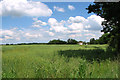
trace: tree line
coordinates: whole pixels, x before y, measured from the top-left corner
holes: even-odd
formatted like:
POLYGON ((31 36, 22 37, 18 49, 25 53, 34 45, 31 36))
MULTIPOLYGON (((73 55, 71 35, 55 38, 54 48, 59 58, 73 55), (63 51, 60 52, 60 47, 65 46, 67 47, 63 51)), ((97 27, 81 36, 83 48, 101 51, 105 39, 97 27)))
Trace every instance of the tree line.
POLYGON ((54 40, 51 40, 47 43, 33 43, 35 42, 31 43, 23 43, 11 44, 4 44, 7 45, 45 45, 49 44, 47 45, 54 44, 78 44, 80 42, 84 43, 82 44, 87 44, 88 42, 83 41, 85 42, 82 41, 78 41, 74 39, 69 39, 66 41, 58 39, 52 39, 54 40))
POLYGON ((113 36, 109 33, 107 33, 103 34, 100 38, 99 36, 99 39, 92 38, 88 41, 90 42, 80 41, 78 41, 74 39, 71 39, 71 38, 66 41, 58 39, 55 39, 51 40, 47 43, 33 43, 35 42, 31 43, 25 43, 11 44, 4 44, 7 45, 35 45, 33 44, 37 45, 35 44, 40 45, 53 44, 79 44, 77 43, 81 42, 84 44, 82 45, 91 44, 110 44, 111 42, 111 38, 112 40, 111 36, 113 36))
POLYGON ((40 45, 53 44, 79 44, 77 43, 81 42, 84 44, 82 45, 91 44, 109 44, 111 39, 110 37, 113 36, 109 33, 107 33, 103 34, 100 38, 99 36, 99 39, 92 38, 88 41, 90 42, 80 41, 78 41, 74 39, 71 39, 71 38, 66 41, 58 39, 55 39, 51 40, 47 43, 34 43, 36 42, 30 43, 24 43, 10 44, 4 44, 7 45, 40 45))
POLYGON ((59 39, 57 40, 51 40, 47 43, 50 44, 77 44, 79 42, 77 40, 73 39, 69 39, 66 41, 64 41, 59 39))
POLYGON ((92 44, 109 44, 110 42, 111 37, 110 39, 111 35, 112 34, 106 33, 104 34, 100 37, 98 38, 100 39, 91 38, 89 43, 92 44))

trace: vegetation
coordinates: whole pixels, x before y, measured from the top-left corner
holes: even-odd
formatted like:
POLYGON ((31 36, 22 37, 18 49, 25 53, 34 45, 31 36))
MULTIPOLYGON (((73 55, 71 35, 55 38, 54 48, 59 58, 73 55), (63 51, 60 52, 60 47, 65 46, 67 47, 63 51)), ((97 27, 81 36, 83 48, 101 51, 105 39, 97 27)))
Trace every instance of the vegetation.
POLYGON ((118 57, 114 55, 114 51, 110 49, 106 51, 107 45, 81 45, 83 46, 77 45, 12 45, 6 46, 8 45, 3 45, 2 48, 2 71, 3 69, 2 77, 5 78, 118 78, 118 57))
MULTIPOLYGON (((74 39, 69 39, 66 41, 65 41, 58 39, 57 40, 55 39, 53 40, 51 40, 47 43, 33 43, 35 42, 31 43, 23 43, 11 44, 3 44, 6 45, 41 45, 54 44, 77 44, 79 42, 74 39)), ((85 42, 84 41, 84 43, 85 43, 85 42)))
POLYGON ((79 42, 74 39, 68 39, 67 42, 67 44, 77 44, 79 42))
POLYGON ((90 44, 108 44, 110 41, 110 37, 112 36, 108 33, 103 34, 100 38, 99 36, 99 39, 94 40, 96 39, 92 38, 90 40, 90 44))
POLYGON ((67 42, 59 39, 57 40, 52 40, 47 43, 49 44, 66 44, 67 42))
POLYGON ((68 39, 67 42, 59 39, 57 40, 52 40, 47 43, 50 44, 77 44, 79 42, 74 39, 68 39))
MULTIPOLYGON (((119 53, 120 55, 120 2, 104 2, 106 3, 102 2, 96 2, 93 4, 88 6, 87 11, 88 9, 88 13, 91 13, 92 12, 100 16, 106 20, 102 22, 103 28, 102 32, 106 33, 110 33, 111 36, 109 42, 109 46, 111 46, 111 47, 116 49, 118 55, 119 53)), ((96 0, 98 1, 100 0, 96 0)))

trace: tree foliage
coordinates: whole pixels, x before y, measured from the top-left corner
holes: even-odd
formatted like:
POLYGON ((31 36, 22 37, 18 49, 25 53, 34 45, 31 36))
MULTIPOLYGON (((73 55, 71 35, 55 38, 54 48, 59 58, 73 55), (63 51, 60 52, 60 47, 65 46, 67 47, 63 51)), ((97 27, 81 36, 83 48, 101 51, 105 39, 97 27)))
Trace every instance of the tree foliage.
POLYGON ((68 42, 64 41, 60 40, 61 39, 55 40, 56 39, 49 41, 48 44, 66 44, 68 42))
POLYGON ((103 34, 100 38, 99 36, 99 39, 94 40, 96 39, 92 38, 90 40, 90 44, 108 44, 110 41, 110 37, 112 36, 108 33, 103 34))
POLYGON ((67 42, 67 44, 77 44, 79 42, 74 39, 68 39, 67 42))
POLYGON ((77 44, 79 42, 74 39, 68 39, 67 42, 59 39, 57 40, 54 39, 54 40, 49 41, 48 44, 77 44))
POLYGON ((120 52, 120 2, 95 2, 95 3, 91 5, 92 4, 89 5, 87 9, 89 14, 90 13, 92 12, 100 16, 105 19, 102 23, 103 29, 102 31, 101 29, 102 32, 107 33, 109 32, 111 35, 109 42, 109 46, 110 46, 116 49, 119 54, 120 52))

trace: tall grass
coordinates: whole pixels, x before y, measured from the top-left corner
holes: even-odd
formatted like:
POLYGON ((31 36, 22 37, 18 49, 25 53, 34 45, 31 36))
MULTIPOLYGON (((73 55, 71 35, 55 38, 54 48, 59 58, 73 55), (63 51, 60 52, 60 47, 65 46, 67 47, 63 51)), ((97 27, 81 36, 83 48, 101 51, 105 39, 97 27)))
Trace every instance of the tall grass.
POLYGON ((73 45, 11 45, 9 46, 3 46, 2 49, 2 59, 3 59, 2 63, 2 67, 3 71, 2 76, 4 78, 118 78, 118 61, 116 57, 112 53, 114 52, 110 51, 106 51, 107 45, 89 45, 85 46, 73 45))

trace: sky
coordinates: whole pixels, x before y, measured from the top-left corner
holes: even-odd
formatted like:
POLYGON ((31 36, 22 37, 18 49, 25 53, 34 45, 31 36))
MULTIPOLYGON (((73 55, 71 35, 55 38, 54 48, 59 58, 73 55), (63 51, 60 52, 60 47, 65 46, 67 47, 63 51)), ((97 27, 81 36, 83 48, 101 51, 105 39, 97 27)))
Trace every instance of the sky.
POLYGON ((70 38, 75 39, 79 41, 88 41, 92 38, 98 39, 103 33, 101 33, 102 26, 101 25, 101 24, 104 19, 99 16, 98 16, 93 13, 88 14, 86 9, 90 4, 94 4, 91 2, 41 2, 38 0, 28 0, 30 1, 24 0, 2 0, 4 1, 0 1, 0 16, 2 20, 2 27, 0 30, 0 44, 3 43, 33 43, 31 42, 37 43, 35 42, 42 43, 46 43, 50 41, 50 40, 57 39, 65 40, 65 41, 70 38))

